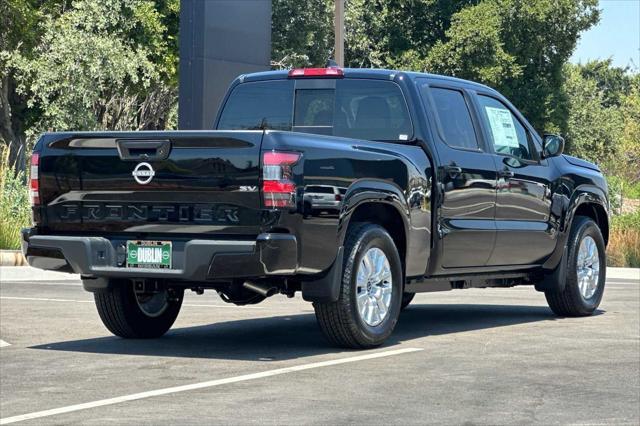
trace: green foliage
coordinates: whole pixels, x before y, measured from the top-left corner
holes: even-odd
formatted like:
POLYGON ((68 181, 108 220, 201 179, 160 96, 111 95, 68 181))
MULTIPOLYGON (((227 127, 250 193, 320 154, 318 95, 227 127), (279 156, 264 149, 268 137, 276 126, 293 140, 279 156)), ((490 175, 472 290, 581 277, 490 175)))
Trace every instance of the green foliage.
POLYGON ((611 58, 604 60, 592 60, 579 67, 583 77, 588 80, 592 80, 596 83, 598 90, 603 93, 603 106, 607 107, 612 106, 620 106, 623 102, 624 97, 628 94, 634 85, 634 77, 630 72, 629 68, 613 67, 611 58))
POLYGON ((635 229, 640 230, 640 211, 629 214, 615 216, 612 221, 612 228, 617 229, 635 229))
POLYGON ((606 107, 604 94, 599 88, 595 80, 583 78, 580 65, 566 64, 565 69, 566 80, 563 91, 568 101, 567 106, 568 111, 565 134, 567 143, 567 151, 571 154, 597 163, 606 170, 610 170, 618 149, 623 121, 620 111, 614 107, 606 107))
POLYGON ((345 8, 345 62, 348 67, 379 67, 396 69, 425 70, 427 54, 437 42, 445 38, 445 33, 451 25, 452 16, 463 8, 478 2, 477 0, 451 0, 447 1, 431 0, 347 0, 345 8))
POLYGON ((29 226, 31 222, 31 213, 25 176, 23 172, 15 173, 13 169, 8 165, 7 156, 0 147, 0 249, 20 249, 20 232, 21 228, 29 226))
POLYGON ((636 199, 636 200, 640 199, 640 182, 636 182, 634 183, 628 184, 624 186, 622 190, 622 194, 624 198, 636 199))
POLYGON ((562 88, 563 80, 562 68, 574 50, 579 34, 596 23, 598 19, 597 0, 539 0, 535 1, 515 0, 486 0, 456 12, 453 16, 445 38, 439 41, 429 53, 427 59, 428 68, 439 72, 482 82, 494 87, 510 98, 539 131, 562 129, 566 112, 563 108, 562 88))
POLYGON ((177 33, 179 0, 150 1, 144 0, 75 0, 63 13, 50 15, 37 11, 42 17, 38 28, 41 34, 31 50, 3 51, 0 55, 9 66, 17 84, 16 92, 26 98, 29 110, 35 112, 33 120, 27 124, 33 136, 45 130, 154 129, 174 126, 170 121, 177 99, 177 33))
POLYGON ((332 55, 334 39, 333 28, 333 2, 322 0, 296 1, 287 0, 272 0, 272 62, 275 67, 281 68, 315 66, 323 66, 332 55))
POLYGON ((625 186, 633 195, 627 195, 634 198, 640 198, 640 154, 640 74, 636 74, 632 81, 631 88, 626 95, 621 97, 621 105, 620 109, 623 122, 622 133, 619 145, 619 155, 616 161, 616 173, 625 178, 626 184, 625 186), (631 188, 636 188, 635 193, 631 188))
POLYGON ((612 213, 616 214, 620 211, 622 203, 623 193, 623 183, 622 179, 613 175, 611 175, 606 177, 608 187, 608 191, 610 206, 612 213))
POLYGON ((504 81, 517 78, 522 72, 521 66, 516 63, 516 58, 505 51, 502 39, 503 27, 503 19, 501 15, 500 3, 492 1, 487 1, 466 8, 454 14, 452 18, 451 26, 446 32, 446 41, 440 39, 429 53, 426 63, 428 70, 435 73, 455 75, 468 79, 482 82, 495 87, 501 85, 504 81))

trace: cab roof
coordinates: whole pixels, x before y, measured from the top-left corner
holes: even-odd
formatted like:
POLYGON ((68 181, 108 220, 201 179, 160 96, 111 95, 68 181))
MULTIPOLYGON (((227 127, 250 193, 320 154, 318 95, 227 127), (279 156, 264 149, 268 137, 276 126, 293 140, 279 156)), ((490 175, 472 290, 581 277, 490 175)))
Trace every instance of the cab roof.
MULTIPOLYGON (((383 69, 361 68, 342 68, 343 78, 359 78, 389 80, 393 80, 398 76, 404 76, 413 81, 417 78, 426 78, 440 80, 461 85, 472 86, 495 92, 494 89, 482 84, 475 82, 454 77, 428 73, 414 72, 383 69)), ((246 74, 242 75, 238 77, 239 82, 247 82, 271 80, 288 79, 290 70, 277 70, 273 71, 268 71, 246 74)), ((336 78, 334 77, 319 77, 322 78, 336 78)))

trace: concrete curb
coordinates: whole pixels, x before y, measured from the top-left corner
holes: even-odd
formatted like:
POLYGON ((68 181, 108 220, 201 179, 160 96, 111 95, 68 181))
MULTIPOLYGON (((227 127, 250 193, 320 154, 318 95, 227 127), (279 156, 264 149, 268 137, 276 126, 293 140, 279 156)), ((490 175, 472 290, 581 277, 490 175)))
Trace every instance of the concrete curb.
MULTIPOLYGON (((0 281, 80 281, 80 275, 51 271, 46 271, 28 266, 0 266, 0 281)), ((640 285, 640 268, 621 268, 607 267, 607 279, 618 279, 631 280, 636 279, 640 285)))
POLYGON ((80 281, 80 275, 51 271, 47 271, 27 266, 0 266, 0 282, 7 281, 76 281, 80 281))
POLYGON ((607 267, 607 279, 636 279, 640 284, 640 268, 627 268, 611 267, 607 267))
POLYGON ((0 266, 23 266, 27 265, 26 260, 20 250, 0 250, 0 266))

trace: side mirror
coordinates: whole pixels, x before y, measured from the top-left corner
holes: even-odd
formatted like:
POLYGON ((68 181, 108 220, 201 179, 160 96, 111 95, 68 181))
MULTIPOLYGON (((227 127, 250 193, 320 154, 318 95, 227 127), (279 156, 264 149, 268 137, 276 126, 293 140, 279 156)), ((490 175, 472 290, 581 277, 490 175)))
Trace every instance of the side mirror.
POLYGON ((562 154, 564 149, 564 140, 561 136, 553 134, 545 134, 543 141, 543 148, 542 157, 545 158, 551 157, 558 156, 562 154))

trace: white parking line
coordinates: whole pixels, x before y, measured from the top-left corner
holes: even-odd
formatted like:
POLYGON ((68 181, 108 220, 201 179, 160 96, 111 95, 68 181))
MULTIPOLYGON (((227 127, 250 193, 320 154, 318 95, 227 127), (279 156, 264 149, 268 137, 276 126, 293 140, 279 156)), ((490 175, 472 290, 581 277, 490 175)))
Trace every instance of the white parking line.
POLYGON ((63 286, 82 287, 82 282, 64 281, 58 281, 40 282, 34 281, 30 282, 20 281, 3 281, 2 284, 5 285, 15 285, 24 287, 25 285, 48 286, 63 286))
MULTIPOLYGON (((0 296, 0 299, 15 300, 35 301, 58 302, 90 303, 94 303, 94 300, 75 300, 69 299, 47 298, 20 297, 5 296, 0 296)), ((230 304, 229 305, 209 304, 194 304, 184 303, 183 306, 194 307, 204 307, 227 308, 257 309, 265 309, 265 307, 251 306, 238 306, 230 304)))
POLYGON ((74 300, 68 299, 46 298, 41 298, 23 297, 1 296, 0 295, 0 299, 15 300, 41 301, 56 302, 64 302, 87 303, 95 303, 91 300, 74 300))
POLYGON ((228 378, 172 387, 127 395, 68 406, 0 419, 0 425, 9 424, 27 420, 46 417, 88 409, 159 396, 213 387, 233 383, 259 379, 312 369, 386 357, 424 350, 420 348, 406 348, 394 350, 372 353, 340 359, 324 361, 282 368, 228 378))
POLYGON ((3 347, 11 346, 9 345, 11 344, 1 339, 0 340, 0 348, 3 347))

